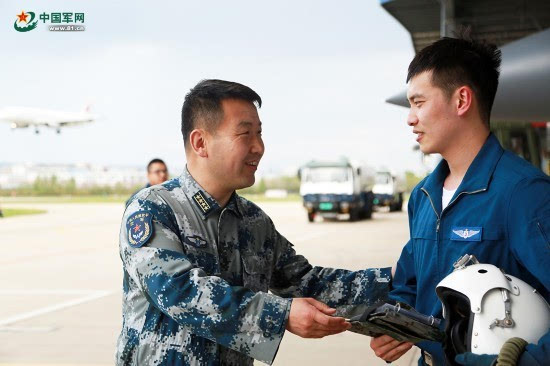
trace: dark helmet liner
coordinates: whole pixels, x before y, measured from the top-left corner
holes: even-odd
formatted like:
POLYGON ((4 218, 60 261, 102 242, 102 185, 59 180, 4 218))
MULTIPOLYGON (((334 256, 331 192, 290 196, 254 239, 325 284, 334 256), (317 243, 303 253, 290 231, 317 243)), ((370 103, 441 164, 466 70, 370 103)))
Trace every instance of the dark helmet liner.
POLYGON ((443 348, 448 365, 458 365, 455 361, 455 355, 471 351, 472 333, 474 317, 474 313, 471 312, 470 300, 465 295, 445 287, 441 287, 436 290, 443 305, 445 317, 445 339, 443 344, 443 348))

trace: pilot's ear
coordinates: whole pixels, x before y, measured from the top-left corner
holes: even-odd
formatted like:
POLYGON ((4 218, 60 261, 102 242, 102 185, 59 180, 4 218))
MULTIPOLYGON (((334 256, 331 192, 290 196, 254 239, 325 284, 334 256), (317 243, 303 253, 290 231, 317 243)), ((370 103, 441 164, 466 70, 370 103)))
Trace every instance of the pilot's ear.
POLYGON ((456 108, 458 116, 463 116, 471 109, 473 101, 473 92, 471 88, 467 86, 463 86, 459 88, 455 91, 456 99, 456 108))
POLYGON ((195 129, 190 133, 189 138, 191 149, 193 153, 200 157, 206 158, 208 157, 207 146, 206 135, 206 131, 202 129, 195 129))

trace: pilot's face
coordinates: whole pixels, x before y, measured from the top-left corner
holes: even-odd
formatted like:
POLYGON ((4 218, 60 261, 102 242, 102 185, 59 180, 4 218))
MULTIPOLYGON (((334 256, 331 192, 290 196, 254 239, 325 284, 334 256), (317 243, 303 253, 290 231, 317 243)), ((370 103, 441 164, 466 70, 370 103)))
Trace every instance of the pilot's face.
POLYGON ((148 180, 150 184, 150 185, 154 185, 159 184, 167 180, 168 178, 168 171, 166 165, 156 162, 158 163, 154 163, 149 167, 148 174, 148 180))
POLYGON ((416 141, 419 143, 421 151, 426 154, 435 153, 442 153, 451 142, 458 124, 454 123, 452 101, 445 94, 443 90, 437 87, 432 84, 432 72, 428 71, 420 74, 414 77, 410 80, 407 93, 407 97, 411 106, 407 120, 408 125, 413 127, 413 133, 417 134, 416 141))
POLYGON ((236 99, 222 100, 223 119, 213 133, 209 134, 207 142, 210 172, 228 192, 238 189, 252 186, 255 181, 255 172, 264 153, 264 144, 262 138, 262 126, 255 105, 247 101, 236 99))

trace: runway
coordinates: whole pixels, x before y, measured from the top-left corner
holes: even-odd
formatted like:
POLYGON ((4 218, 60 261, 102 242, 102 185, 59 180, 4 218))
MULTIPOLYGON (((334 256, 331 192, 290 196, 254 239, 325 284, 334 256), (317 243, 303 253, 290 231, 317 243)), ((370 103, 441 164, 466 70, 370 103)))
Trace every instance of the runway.
MULTIPOLYGON (((118 234, 123 208, 121 204, 6 204, 2 207, 38 208, 48 210, 46 214, 14 217, 0 220, 0 302, 0 365, 112 365, 114 361, 114 349, 121 323, 121 264, 118 254, 118 234)), ((356 222, 326 221, 308 223, 305 212, 298 202, 268 203, 259 202, 260 206, 270 215, 280 233, 293 243, 298 253, 305 255, 313 265, 353 269, 394 265, 408 237, 407 213, 375 213, 373 219, 356 222)), ((274 365, 387 365, 377 358, 369 347, 370 338, 348 332, 318 340, 303 339, 286 332, 274 365)), ((420 353, 414 347, 394 365, 414 365, 420 353)))

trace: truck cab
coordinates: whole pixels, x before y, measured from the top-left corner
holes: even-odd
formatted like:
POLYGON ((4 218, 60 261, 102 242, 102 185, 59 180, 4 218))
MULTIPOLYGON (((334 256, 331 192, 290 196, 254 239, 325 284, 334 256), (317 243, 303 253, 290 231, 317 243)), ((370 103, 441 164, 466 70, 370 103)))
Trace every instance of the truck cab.
POLYGON ((403 204, 403 196, 405 189, 405 178, 396 175, 387 170, 378 170, 376 173, 375 183, 373 189, 375 206, 380 207, 389 207, 390 212, 401 211, 403 204))
POLYGON ((327 162, 311 161, 302 167, 299 174, 301 179, 300 192, 303 199, 303 204, 307 211, 308 221, 313 222, 316 215, 329 218, 336 218, 340 214, 348 214, 351 222, 363 218, 370 218, 372 214, 374 197, 372 190, 374 183, 374 171, 366 165, 344 159, 338 161, 327 162))

